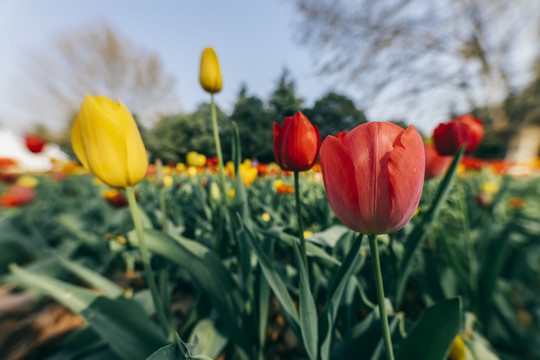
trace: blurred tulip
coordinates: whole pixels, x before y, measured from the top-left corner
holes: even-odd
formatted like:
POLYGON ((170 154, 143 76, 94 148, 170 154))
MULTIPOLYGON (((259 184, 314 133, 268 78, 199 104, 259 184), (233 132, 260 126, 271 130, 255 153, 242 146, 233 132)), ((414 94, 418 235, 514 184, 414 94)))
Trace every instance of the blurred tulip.
POLYGON ((220 92, 222 88, 223 82, 220 69, 218 58, 216 53, 213 48, 204 48, 201 58, 200 67, 199 81, 203 89, 207 92, 212 94, 220 92))
POLYGON ((239 170, 242 181, 245 186, 252 184, 256 179, 258 175, 258 170, 256 167, 252 167, 251 164, 245 163, 245 162, 239 165, 239 170))
POLYGON ((425 181, 439 176, 446 172, 453 159, 453 156, 441 156, 437 151, 434 146, 429 144, 424 144, 425 156, 425 181))
POLYGON ((274 137, 273 141, 274 149, 274 153, 276 161, 283 170, 294 171, 304 171, 309 169, 314 165, 318 158, 321 145, 321 140, 319 131, 317 126, 312 125, 310 121, 301 112, 297 112, 293 117, 286 117, 282 126, 274 122, 274 137))
POLYGON ((207 159, 205 155, 201 154, 198 153, 194 151, 191 151, 186 154, 186 161, 189 166, 199 167, 203 167, 206 165, 207 159))
POLYGON ((25 186, 25 187, 34 188, 39 184, 39 180, 35 177, 27 175, 24 175, 17 178, 16 183, 16 185, 25 186))
POLYGON ((448 359, 451 360, 465 360, 466 358, 466 350, 465 352, 466 347, 462 337, 459 333, 454 340, 451 347, 448 355, 448 359))
POLYGON ((119 104, 103 96, 94 97, 87 95, 83 102, 79 113, 73 124, 71 136, 73 150, 83 166, 91 171, 105 183, 115 188, 125 188, 134 186, 144 178, 148 165, 146 150, 137 126, 131 114, 123 104, 119 104))
POLYGON ((480 143, 484 135, 484 129, 482 121, 469 114, 467 114, 456 118, 447 123, 442 123, 437 126, 434 131, 433 136, 434 143, 437 150, 441 155, 454 155, 462 144, 466 144, 466 153, 472 152, 480 143))
POLYGON ((481 184, 481 191, 487 194, 492 195, 493 195, 499 192, 500 188, 499 184, 495 182, 491 181, 486 181, 481 184))
POLYGON ((371 122, 360 125, 348 132, 341 133, 336 136, 328 136, 323 143, 321 151, 321 162, 324 184, 330 205, 337 217, 348 227, 359 232, 370 234, 392 233, 404 227, 415 213, 421 196, 425 169, 424 147, 421 136, 412 124, 405 130, 391 123, 381 122, 371 122))
POLYGON ((123 193, 115 189, 108 189, 110 190, 105 190, 102 195, 103 195, 103 198, 107 200, 107 202, 115 208, 120 208, 124 207, 128 205, 128 201, 126 197, 125 197, 123 193))
POLYGON ((35 199, 36 194, 33 188, 20 185, 13 185, 8 187, 6 192, 0 195, 0 206, 9 208, 18 207, 27 204, 31 202, 35 199))
POLYGON ((38 153, 42 152, 43 149, 46 144, 46 141, 37 135, 27 134, 24 138, 26 146, 31 153, 38 153))
POLYGON ((165 175, 164 179, 163 180, 163 185, 166 187, 171 187, 174 183, 174 178, 170 175, 165 175))
MULTIPOLYGON (((153 181, 156 186, 160 187, 164 185, 164 181, 165 175, 163 164, 160 158, 155 159, 154 174, 153 173, 154 178, 153 181)), ((149 165, 149 169, 151 168, 149 165)))
POLYGON ((476 195, 475 195, 474 199, 477 205, 480 207, 486 208, 491 206, 493 202, 493 196, 490 194, 484 193, 482 192, 476 195))

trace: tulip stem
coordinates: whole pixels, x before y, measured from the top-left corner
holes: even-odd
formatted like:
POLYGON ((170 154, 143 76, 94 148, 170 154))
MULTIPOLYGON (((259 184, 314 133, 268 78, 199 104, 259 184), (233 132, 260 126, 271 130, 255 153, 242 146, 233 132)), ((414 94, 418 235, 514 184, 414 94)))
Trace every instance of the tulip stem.
POLYGON ((379 257, 378 247, 376 237, 376 235, 368 235, 372 259, 372 263, 374 274, 375 284, 377 296, 377 300, 380 314, 380 321, 382 334, 385 345, 388 360, 393 360, 394 358, 391 339, 386 311, 385 300, 382 276, 379 257))
POLYGON ((214 100, 214 95, 212 92, 211 97, 211 116, 213 129, 213 133, 216 150, 219 166, 219 177, 221 192, 224 200, 226 198, 225 178, 224 173, 224 165, 219 134, 217 119, 216 108, 214 100))
POLYGON ((296 206, 297 211, 298 227, 300 242, 300 252, 302 257, 303 265, 308 275, 307 278, 309 282, 310 277, 307 259, 306 248, 306 243, 303 232, 304 230, 302 218, 301 205, 300 196, 299 173, 298 171, 295 171, 294 174, 295 192, 296 206))
POLYGON ((145 273, 150 289, 156 313, 164 332, 165 336, 170 336, 168 322, 164 312, 157 288, 150 262, 149 253, 145 242, 141 220, 139 214, 136 200, 133 187, 131 187, 126 189, 126 193, 132 217, 139 242, 139 246, 140 250, 145 273))

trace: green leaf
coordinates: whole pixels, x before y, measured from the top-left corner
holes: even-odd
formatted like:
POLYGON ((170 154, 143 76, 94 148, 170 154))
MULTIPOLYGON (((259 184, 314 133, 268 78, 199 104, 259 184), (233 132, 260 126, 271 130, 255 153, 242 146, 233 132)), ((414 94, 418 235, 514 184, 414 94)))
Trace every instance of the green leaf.
POLYGON ((89 285, 102 292, 108 297, 113 298, 121 297, 123 294, 122 288, 121 288, 115 283, 98 273, 80 264, 61 256, 55 257, 59 260, 60 264, 83 281, 89 285))
POLYGON ((357 271, 363 261, 365 261, 365 256, 360 255, 360 250, 364 236, 360 235, 353 244, 352 248, 333 280, 328 291, 326 304, 321 313, 319 319, 319 331, 321 343, 321 359, 325 360, 329 358, 332 337, 333 327, 341 300, 346 286, 349 282, 349 278, 357 271))
MULTIPOLYGON (((165 258, 189 271, 195 282, 209 297, 217 311, 229 335, 234 342, 249 355, 252 353, 252 346, 257 343, 257 333, 251 330, 255 328, 250 317, 245 312, 242 295, 238 285, 231 276, 231 272, 224 266, 218 256, 205 246, 195 241, 154 230, 145 230, 144 235, 148 249, 154 253, 165 258)), ((131 243, 136 244, 138 239, 134 232, 130 232, 127 237, 131 243)))
MULTIPOLYGON (((341 262, 334 257, 330 255, 317 245, 307 240, 306 243, 306 255, 315 259, 331 269, 335 269, 341 265, 341 262)), ((268 235, 291 247, 292 247, 293 242, 298 241, 297 239, 289 234, 283 232, 281 228, 280 230, 272 230, 266 231, 262 230, 261 233, 268 235)))
POLYGON ((284 312, 284 316, 289 320, 289 325, 297 336, 301 334, 299 326, 299 318, 293 301, 289 293, 285 284, 278 274, 273 264, 271 259, 262 248, 260 243, 248 231, 247 239, 249 239, 251 245, 258 259, 259 264, 266 279, 269 285, 279 302, 281 307, 284 312))
POLYGON ((96 294, 83 288, 17 267, 14 265, 10 268, 13 275, 11 279, 21 285, 38 291, 50 296, 72 310, 82 315, 89 324, 121 359, 135 359, 150 355, 156 348, 163 346, 166 342, 159 328, 145 316, 141 308, 136 304, 130 301, 122 299, 110 299, 96 294))
POLYGON ((396 353, 396 360, 407 360, 411 359, 420 360, 445 360, 454 339, 460 330, 461 312, 461 299, 458 297, 439 302, 427 309, 413 326, 409 332, 407 338, 399 343, 396 353))
POLYGON ((204 355, 213 358, 218 356, 228 342, 228 337, 221 333, 216 327, 215 321, 209 318, 206 318, 201 320, 197 323, 192 331, 188 342, 195 345, 189 351, 194 355, 204 355))
POLYGON ((171 344, 157 350, 146 359, 149 360, 183 360, 187 359, 185 357, 181 355, 180 351, 176 345, 177 344, 171 344))
POLYGON ((400 278, 398 282, 396 297, 396 305, 399 309, 411 269, 410 264, 414 254, 431 227, 447 197, 456 174, 457 169, 464 152, 464 146, 460 147, 444 177, 440 184, 434 199, 430 208, 424 215, 421 222, 416 225, 414 229, 409 235, 406 240, 404 254, 399 265, 398 274, 400 274, 400 278))
POLYGON ((300 253, 295 241, 293 242, 293 246, 296 263, 299 270, 299 299, 300 325, 303 343, 305 349, 310 359, 317 359, 318 353, 318 323, 316 306, 310 288, 308 276, 300 253))

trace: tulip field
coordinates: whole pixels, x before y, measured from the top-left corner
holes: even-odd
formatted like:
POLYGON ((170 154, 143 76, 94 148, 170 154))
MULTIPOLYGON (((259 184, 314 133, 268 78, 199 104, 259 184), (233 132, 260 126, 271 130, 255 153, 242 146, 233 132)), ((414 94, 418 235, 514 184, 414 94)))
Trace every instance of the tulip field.
MULTIPOLYGON (((223 87, 216 54, 210 47, 202 52, 200 86, 211 95, 213 133, 218 156, 211 158, 195 152, 188 153, 184 163, 165 163, 149 156, 132 115, 123 104, 103 96, 87 95, 72 126, 71 141, 76 159, 67 162, 53 159, 50 172, 23 173, 12 159, 0 159, 0 359, 108 360, 273 359, 509 360, 540 359, 540 162, 521 164, 473 158, 472 153, 484 136, 483 122, 468 114, 439 125, 426 144, 414 126, 403 128, 390 122, 368 122, 321 139, 319 131, 300 111, 273 126, 275 162, 267 164, 243 157, 239 129, 233 122, 232 149, 222 149, 213 98, 223 87)), ((39 153, 45 145, 33 138, 28 150, 39 153)))
MULTIPOLYGON (((298 262, 295 258, 296 226, 292 173, 282 171, 276 164, 242 164, 258 175, 251 179, 248 171, 241 172, 245 185, 226 174, 227 185, 233 190, 226 195, 227 211, 235 209, 238 217, 223 216, 215 166, 208 160, 209 166, 172 165, 163 167, 166 186, 155 185, 155 165, 150 166, 147 177, 138 184, 136 191, 153 265, 170 326, 175 329, 192 354, 176 358, 195 358, 199 355, 223 359, 243 358, 298 359, 307 358, 297 311, 300 296, 298 262)), ((539 353, 539 309, 540 209, 538 168, 529 167, 530 175, 518 177, 500 173, 500 166, 465 159, 457 169, 447 193, 438 205, 434 201, 444 178, 426 179, 418 211, 401 231, 379 237, 390 328, 399 355, 406 331, 418 352, 427 347, 426 341, 438 341, 444 348, 453 343, 450 359, 463 359, 459 351, 465 351, 478 359, 536 359, 539 353), (400 295, 405 260, 409 255, 408 280, 400 295), (410 243, 421 228, 423 235, 420 244, 410 243), (440 206, 433 218, 434 205, 440 206), (458 332, 461 340, 453 340, 458 332)), ((16 353, 18 340, 27 345, 23 354, 32 359, 144 359, 163 346, 161 359, 174 359, 169 341, 160 330, 146 282, 125 197, 73 163, 65 163, 48 174, 19 176, 13 183, 27 188, 32 195, 27 204, 2 204, 0 228, 0 262, 4 294, 1 299, 23 299, 12 315, 1 314, 2 359, 16 353), (26 339, 14 322, 50 309, 56 303, 79 315, 71 326, 44 340, 26 339)), ((339 222, 328 205, 319 166, 299 175, 307 250, 320 342, 325 334, 324 315, 332 311, 333 321, 329 350, 331 359, 383 359, 368 243, 339 222), (343 265, 354 261, 355 269, 343 274, 343 265), (355 251, 355 259, 346 256, 355 251)), ((3 182, 2 193, 14 185, 3 182)), ((59 326, 52 322, 44 327, 59 326)))

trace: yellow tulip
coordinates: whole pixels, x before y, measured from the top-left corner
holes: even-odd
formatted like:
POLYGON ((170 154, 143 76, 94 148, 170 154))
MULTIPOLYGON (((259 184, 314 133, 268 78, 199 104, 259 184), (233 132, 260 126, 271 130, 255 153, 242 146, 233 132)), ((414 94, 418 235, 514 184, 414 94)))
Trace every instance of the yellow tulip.
POLYGON ((258 171, 256 167, 252 167, 251 165, 246 163, 242 163, 239 167, 239 170, 242 181, 245 186, 252 184, 254 182, 258 175, 258 171))
POLYGON ((22 186, 31 188, 35 188, 39 183, 39 181, 36 177, 25 175, 23 175, 16 180, 16 184, 22 186))
POLYGON ((448 355, 448 358, 452 360, 465 360, 465 352, 466 347, 462 337, 459 333, 454 340, 448 355))
POLYGON ((186 154, 186 162, 187 162, 189 166, 200 167, 202 167, 206 165, 206 163, 207 159, 205 155, 201 154, 198 153, 194 151, 191 151, 186 154))
POLYGON ((82 104, 80 111, 73 124, 71 135, 72 147, 77 157, 86 169, 91 171, 103 182, 113 187, 120 188, 133 187, 145 177, 148 166, 148 161, 145 147, 136 124, 129 110, 120 102, 119 104, 112 100, 102 96, 93 97, 87 94, 82 104))
POLYGON ((165 175, 164 179, 163 180, 163 185, 166 187, 171 187, 174 183, 174 178, 170 175, 165 175))
POLYGON ((211 93, 217 93, 221 91, 223 82, 220 69, 217 55, 213 49, 214 48, 205 48, 201 56, 199 80, 202 87, 206 92, 211 93))

